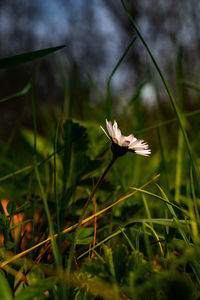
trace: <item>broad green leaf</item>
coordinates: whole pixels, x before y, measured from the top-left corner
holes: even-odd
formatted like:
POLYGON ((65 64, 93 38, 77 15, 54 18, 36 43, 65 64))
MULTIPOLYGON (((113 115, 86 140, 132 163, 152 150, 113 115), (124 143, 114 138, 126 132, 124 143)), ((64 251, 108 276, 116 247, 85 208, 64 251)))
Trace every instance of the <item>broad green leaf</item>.
POLYGON ((57 47, 48 48, 44 49, 35 51, 27 52, 13 56, 6 57, 2 58, 0 58, 0 69, 2 69, 14 66, 38 59, 42 57, 46 56, 65 47, 66 46, 59 46, 57 47))
POLYGON ((0 300, 9 300, 13 299, 10 287, 7 280, 6 279, 2 274, 0 271, 0 300))

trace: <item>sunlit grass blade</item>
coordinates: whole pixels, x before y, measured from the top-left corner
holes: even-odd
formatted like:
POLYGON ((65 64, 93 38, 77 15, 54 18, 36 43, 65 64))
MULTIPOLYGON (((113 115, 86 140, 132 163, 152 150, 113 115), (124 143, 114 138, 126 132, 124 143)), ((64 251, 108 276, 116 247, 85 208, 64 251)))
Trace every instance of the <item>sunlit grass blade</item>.
POLYGON ((160 251, 161 255, 164 256, 164 252, 158 236, 158 235, 152 226, 152 225, 145 223, 144 223, 146 227, 150 229, 152 232, 158 244, 160 251))
POLYGON ((103 244, 104 244, 113 238, 120 234, 126 230, 125 228, 122 228, 118 230, 108 236, 100 242, 95 245, 95 246, 88 250, 83 253, 77 257, 77 260, 81 259, 83 257, 89 253, 90 251, 94 251, 95 249, 99 247, 103 244))
MULTIPOLYGON (((142 193, 144 193, 153 197, 157 198, 162 201, 168 205, 169 205, 169 210, 171 210, 171 207, 174 207, 181 211, 186 215, 188 215, 187 211, 183 209, 177 205, 169 201, 168 198, 159 196, 160 195, 155 194, 145 190, 134 187, 131 187, 131 189, 138 191, 142 193)), ((174 212, 172 211, 171 211, 172 213, 174 212)))
POLYGON ((191 190, 192 196, 194 207, 195 213, 195 217, 198 224, 200 224, 199 221, 200 223, 200 217, 199 213, 198 204, 195 191, 194 182, 192 169, 190 169, 190 180, 191 190))
POLYGON ((124 228, 120 227, 120 230, 125 239, 128 243, 130 247, 132 250, 133 251, 135 251, 135 248, 133 244, 125 232, 124 228))
MULTIPOLYGON (((142 198, 146 212, 147 217, 150 219, 151 219, 151 214, 148 203, 147 204, 146 198, 144 193, 142 193, 142 198)), ((150 225, 153 227, 153 224, 150 225)))

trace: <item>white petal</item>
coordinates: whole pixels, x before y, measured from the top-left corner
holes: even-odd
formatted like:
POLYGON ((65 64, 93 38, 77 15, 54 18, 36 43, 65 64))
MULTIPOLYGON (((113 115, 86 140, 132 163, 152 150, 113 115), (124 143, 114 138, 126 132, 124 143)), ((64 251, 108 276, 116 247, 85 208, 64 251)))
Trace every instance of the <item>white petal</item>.
POLYGON ((114 142, 119 144, 121 147, 121 134, 122 136, 120 129, 119 129, 116 121, 114 121, 113 130, 113 138, 114 138, 113 140, 114 142))
POLYGON ((105 134, 108 138, 110 141, 111 139, 107 133, 101 125, 100 127, 105 134))
POLYGON ((135 153, 143 156, 149 156, 151 154, 151 150, 149 149, 147 150, 135 150, 135 153))
POLYGON ((129 146, 131 148, 139 147, 148 146, 146 143, 142 143, 145 141, 136 139, 134 141, 133 139, 129 146))
POLYGON ((106 124, 108 131, 109 134, 112 139, 113 136, 113 130, 111 121, 107 121, 106 119, 106 124))
POLYGON ((128 135, 130 136, 125 136, 125 139, 129 141, 130 143, 135 141, 138 139, 135 138, 133 134, 128 135))

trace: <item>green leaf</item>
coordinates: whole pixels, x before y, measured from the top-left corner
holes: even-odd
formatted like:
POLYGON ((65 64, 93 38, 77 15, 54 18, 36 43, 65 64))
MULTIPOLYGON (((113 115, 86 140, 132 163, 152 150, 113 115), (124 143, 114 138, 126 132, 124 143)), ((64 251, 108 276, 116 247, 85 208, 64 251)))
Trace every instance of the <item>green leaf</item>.
MULTIPOLYGON (((80 245, 87 245, 93 242, 93 234, 92 236, 94 229, 93 227, 87 227, 89 228, 84 228, 80 230, 79 235, 77 240, 77 244, 80 245)), ((65 239, 68 240, 69 243, 72 243, 73 239, 73 235, 68 233, 68 234, 65 235, 65 239)))
MULTIPOLYGON (((19 293, 17 295, 15 298, 15 300, 29 300, 36 296, 40 295, 47 290, 51 289, 55 284, 58 281, 54 278, 46 278, 48 279, 43 279, 38 281, 37 284, 28 287, 24 289, 19 293)), ((4 298, 4 300, 7 299, 12 299, 10 298, 4 298)))
POLYGON ((94 229, 93 227, 86 227, 88 228, 84 228, 79 231, 79 239, 83 239, 89 236, 93 233, 94 229))
POLYGON ((6 279, 2 274, 0 271, 0 300, 8 300, 13 299, 10 287, 7 280, 6 279))
POLYGON ((74 150, 75 152, 86 151, 88 148, 88 138, 87 129, 79 124, 74 122, 71 120, 67 120, 64 125, 64 141, 65 143, 69 143, 69 138, 70 138, 72 143, 74 146, 74 150))
POLYGON ((93 242, 93 234, 92 236, 94 229, 93 227, 87 227, 89 228, 84 228, 80 230, 79 235, 77 242, 77 244, 82 245, 87 245, 93 242))
POLYGON ((95 257, 92 259, 87 259, 84 264, 83 267, 83 271, 95 276, 96 276, 106 281, 107 282, 111 282, 111 275, 109 271, 108 265, 102 260, 99 258, 95 257))
POLYGON ((46 56, 65 47, 64 45, 56 47, 48 48, 44 49, 35 51, 27 52, 18 55, 1 58, 0 59, 0 69, 2 69, 14 66, 38 59, 42 57, 46 56))

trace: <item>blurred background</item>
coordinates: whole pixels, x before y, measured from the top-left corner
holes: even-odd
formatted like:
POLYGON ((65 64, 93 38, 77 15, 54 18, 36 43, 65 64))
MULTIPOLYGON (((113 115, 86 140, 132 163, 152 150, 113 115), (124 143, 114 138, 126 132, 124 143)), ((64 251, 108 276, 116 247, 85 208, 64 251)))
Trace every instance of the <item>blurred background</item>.
MULTIPOLYGON (((0 1, 0 56, 3 57, 34 50, 61 45, 67 45, 60 52, 35 62, 0 71, 1 88, 0 93, 0 99, 5 97, 22 89, 32 77, 34 84, 34 92, 39 110, 44 111, 51 111, 62 110, 68 100, 73 106, 68 105, 67 116, 82 119, 93 118, 88 116, 84 107, 86 102, 97 107, 106 94, 106 85, 109 77, 114 67, 130 42, 136 35, 127 17, 119 0, 95 0, 87 1, 81 0, 71 1, 60 0, 54 1, 45 0, 25 1, 22 5, 20 0, 0 1)), ((158 62, 176 96, 176 73, 177 57, 182 56, 182 72, 185 79, 199 83, 200 25, 199 21, 200 11, 200 2, 196 0, 177 0, 175 5, 173 0, 166 1, 148 0, 125 1, 135 21, 158 62)), ((155 100, 158 96, 164 102, 168 97, 141 42, 138 37, 113 78, 111 87, 112 97, 116 99, 114 105, 118 113, 123 113, 140 86, 140 96, 148 109, 153 109, 155 100)), ((1 133, 5 132, 5 127, 9 131, 26 106, 31 106, 25 95, 22 99, 18 99, 2 105, 1 122, 1 133)), ((32 117, 28 107, 22 119, 28 125, 32 117)), ((188 107, 194 105, 190 100, 192 91, 186 90, 188 107)))

